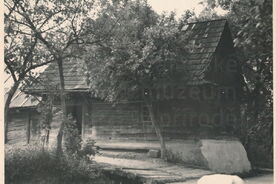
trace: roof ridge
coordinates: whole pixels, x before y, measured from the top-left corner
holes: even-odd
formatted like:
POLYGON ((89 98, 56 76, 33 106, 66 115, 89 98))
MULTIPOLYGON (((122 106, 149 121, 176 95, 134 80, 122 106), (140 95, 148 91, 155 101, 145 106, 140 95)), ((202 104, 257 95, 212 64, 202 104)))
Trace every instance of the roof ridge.
POLYGON ((204 23, 209 22, 222 21, 227 21, 227 19, 226 18, 222 18, 220 19, 214 19, 210 20, 200 21, 189 22, 186 24, 191 24, 204 23))

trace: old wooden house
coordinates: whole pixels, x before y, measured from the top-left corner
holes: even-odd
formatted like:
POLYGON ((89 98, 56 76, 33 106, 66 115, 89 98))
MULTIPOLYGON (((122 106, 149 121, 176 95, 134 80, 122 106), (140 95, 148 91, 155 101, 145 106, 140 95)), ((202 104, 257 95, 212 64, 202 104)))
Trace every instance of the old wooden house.
MULTIPOLYGON (((195 135, 204 137, 218 136, 230 133, 229 128, 239 125, 239 91, 240 86, 239 82, 238 68, 233 56, 234 52, 233 43, 229 27, 226 20, 214 20, 203 22, 191 23, 181 28, 184 30, 191 30, 194 39, 190 40, 199 46, 191 53, 189 61, 185 61, 185 70, 190 76, 188 85, 183 85, 179 84, 178 102, 174 104, 173 111, 173 121, 168 122, 168 117, 164 116, 163 127, 164 133, 168 139, 174 139, 183 138, 195 135), (224 128, 228 128, 226 132, 224 128)), ((124 102, 114 105, 92 97, 89 94, 88 84, 83 69, 83 62, 71 60, 65 63, 64 68, 65 84, 65 88, 68 98, 68 110, 75 118, 79 124, 79 129, 83 136, 91 136, 96 139, 131 139, 152 140, 156 137, 147 111, 143 102, 137 101, 124 102)), ((40 77, 46 79, 47 84, 52 85, 51 91, 59 87, 59 80, 57 66, 52 63, 40 77)), ((47 90, 40 85, 36 85, 29 91, 34 94, 47 94, 47 90)))
MULTIPOLYGON (((237 63, 234 57, 234 49, 233 42, 229 26, 226 20, 213 20, 210 21, 190 23, 182 27, 183 31, 191 31, 193 36, 192 42, 197 45, 190 55, 189 60, 185 61, 185 72, 189 74, 189 83, 185 85, 178 84, 178 98, 169 109, 165 107, 161 109, 162 119, 161 125, 166 141, 184 142, 183 140, 216 139, 223 139, 226 137, 233 137, 238 129, 240 122, 239 98, 240 94, 240 77, 237 63)), ((64 63, 65 90, 67 98, 68 111, 77 121, 79 130, 83 138, 90 137, 94 139, 100 144, 115 142, 141 142, 145 145, 149 145, 153 142, 158 140, 154 128, 151 123, 147 109, 142 101, 124 101, 115 105, 93 97, 89 93, 89 89, 83 67, 85 65, 80 61, 72 60, 64 63)), ((45 82, 52 85, 51 91, 55 91, 59 85, 58 70, 56 64, 51 64, 44 72, 41 76, 41 80, 46 79, 45 82)), ((40 85, 35 85, 28 92, 39 95, 47 95, 48 91, 40 85)), ((175 146, 176 150, 183 153, 190 149, 177 146, 175 146)), ((196 163, 196 155, 191 152, 188 160, 192 160, 196 163)))
MULTIPOLYGON (((8 143, 11 144, 17 143, 21 143, 25 144, 30 142, 36 140, 37 136, 39 133, 39 112, 37 111, 37 107, 40 101, 33 96, 30 96, 26 94, 20 90, 17 90, 14 95, 14 96, 11 101, 10 108, 9 118, 8 137, 8 143)), ((5 101, 7 97, 7 92, 5 95, 5 101)))

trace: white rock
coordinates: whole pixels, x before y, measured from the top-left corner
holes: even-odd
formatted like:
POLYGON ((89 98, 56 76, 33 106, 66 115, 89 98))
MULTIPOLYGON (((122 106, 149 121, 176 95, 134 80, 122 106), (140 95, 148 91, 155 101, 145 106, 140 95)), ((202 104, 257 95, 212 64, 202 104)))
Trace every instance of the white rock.
POLYGON ((215 174, 213 175, 209 175, 201 177, 198 181, 197 184, 244 184, 244 181, 239 177, 235 175, 227 175, 219 174, 215 174))
POLYGON ((246 151, 240 141, 236 140, 216 140, 204 139, 206 140, 201 140, 201 152, 206 162, 207 167, 211 170, 217 172, 226 174, 243 173, 248 173, 251 169, 251 165, 248 159, 246 151))

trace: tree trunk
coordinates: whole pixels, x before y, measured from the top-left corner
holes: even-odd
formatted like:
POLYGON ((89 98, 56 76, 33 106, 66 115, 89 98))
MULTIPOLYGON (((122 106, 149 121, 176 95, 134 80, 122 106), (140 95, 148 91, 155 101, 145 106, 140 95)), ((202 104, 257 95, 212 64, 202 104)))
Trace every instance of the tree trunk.
POLYGON ((60 57, 57 61, 59 73, 60 83, 60 91, 59 89, 61 105, 62 115, 62 121, 57 137, 57 151, 56 149, 57 156, 61 155, 62 153, 62 147, 63 131, 67 118, 66 101, 65 87, 63 71, 63 61, 60 57))
POLYGON ((31 116, 31 112, 29 112, 28 115, 28 119, 26 129, 27 144, 31 143, 30 142, 30 138, 31 132, 30 128, 31 130, 31 120, 32 122, 31 116))
POLYGON ((9 107, 12 99, 15 93, 19 86, 20 82, 18 81, 16 82, 15 82, 11 88, 8 93, 8 96, 5 103, 4 112, 4 121, 5 129, 4 131, 5 145, 8 141, 8 131, 9 117, 9 113, 10 109, 9 107))
POLYGON ((161 129, 161 127, 159 121, 160 119, 158 117, 158 110, 156 105, 153 105, 153 103, 148 103, 147 106, 149 111, 150 117, 156 133, 158 138, 159 138, 161 151, 161 159, 165 159, 166 157, 166 147, 163 135, 161 129))

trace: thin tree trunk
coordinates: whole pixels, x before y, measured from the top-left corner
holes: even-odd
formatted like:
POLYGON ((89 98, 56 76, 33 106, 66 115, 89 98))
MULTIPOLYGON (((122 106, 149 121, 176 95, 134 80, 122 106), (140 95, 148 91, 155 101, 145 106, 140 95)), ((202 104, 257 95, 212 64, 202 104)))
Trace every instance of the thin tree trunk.
POLYGON ((16 82, 15 82, 11 88, 8 93, 8 96, 5 103, 4 112, 4 121, 5 129, 4 131, 5 145, 8 141, 8 133, 9 117, 9 113, 10 109, 9 107, 12 99, 15 93, 19 86, 20 82, 18 81, 16 82))
POLYGON ((62 113, 62 121, 57 137, 57 156, 61 155, 62 153, 62 147, 63 131, 65 124, 65 123, 67 119, 66 100, 65 93, 65 87, 63 71, 63 61, 60 57, 59 60, 57 62, 59 71, 60 85, 60 97, 62 113))
POLYGON ((159 124, 158 112, 155 111, 157 111, 156 107, 154 107, 153 103, 148 103, 147 106, 149 111, 150 117, 156 133, 158 138, 159 138, 161 151, 161 158, 164 159, 165 159, 166 155, 166 147, 163 135, 161 129, 160 122, 159 124))
POLYGON ((29 112, 28 115, 28 119, 26 129, 28 130, 26 130, 27 144, 31 143, 30 142, 30 136, 31 132, 30 134, 31 130, 30 132, 31 126, 31 112, 29 112))

